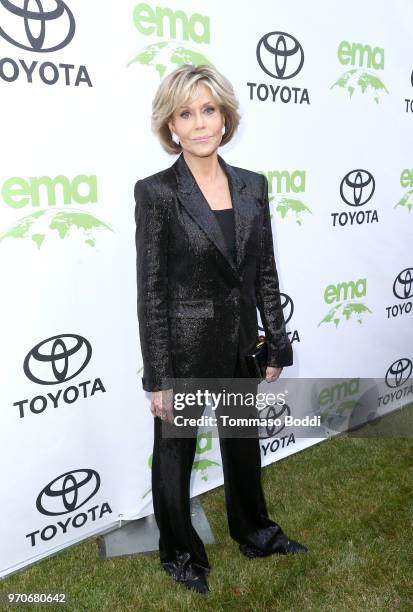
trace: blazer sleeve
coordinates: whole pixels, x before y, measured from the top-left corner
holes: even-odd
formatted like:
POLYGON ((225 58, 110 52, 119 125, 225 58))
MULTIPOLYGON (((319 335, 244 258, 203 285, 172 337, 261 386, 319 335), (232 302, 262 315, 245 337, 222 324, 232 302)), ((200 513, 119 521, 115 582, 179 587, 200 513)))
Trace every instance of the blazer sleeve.
POLYGON ((291 343, 287 335, 280 297, 278 274, 275 261, 268 192, 268 180, 263 174, 263 190, 261 198, 263 209, 263 224, 258 267, 255 286, 257 302, 268 345, 268 355, 267 366, 278 367, 289 366, 293 364, 293 353, 291 343))
POLYGON ((170 346, 169 326, 167 314, 168 277, 167 272, 168 228, 168 214, 169 210, 165 199, 156 196, 147 181, 138 180, 134 186, 136 232, 135 236, 137 260, 137 309, 139 325, 139 333, 144 370, 142 380, 142 388, 147 391, 156 391, 168 388, 172 386, 164 379, 172 377, 172 370, 170 346))

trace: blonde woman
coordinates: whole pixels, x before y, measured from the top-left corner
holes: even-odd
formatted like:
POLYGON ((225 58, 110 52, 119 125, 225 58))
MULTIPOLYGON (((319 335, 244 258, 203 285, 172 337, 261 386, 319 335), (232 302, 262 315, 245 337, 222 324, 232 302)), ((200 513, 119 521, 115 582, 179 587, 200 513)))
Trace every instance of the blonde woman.
MULTIPOLYGON (((190 515, 190 476, 196 448, 196 437, 167 437, 162 435, 162 425, 173 423, 172 390, 170 380, 174 378, 248 378, 244 357, 255 345, 258 333, 257 306, 265 330, 268 346, 266 381, 277 380, 284 366, 293 364, 292 348, 286 332, 281 304, 274 253, 266 178, 255 172, 229 165, 218 153, 218 148, 231 140, 239 124, 238 104, 231 83, 213 67, 184 64, 162 80, 153 102, 152 127, 165 151, 180 156, 170 167, 136 182, 134 193, 136 203, 137 297, 140 340, 144 367, 142 387, 151 393, 151 411, 154 417, 154 443, 152 469, 152 484, 154 511, 160 533, 159 552, 162 566, 175 579, 187 587, 203 593, 209 590, 207 579, 210 567, 203 543, 192 525, 190 515)), ((307 551, 306 547, 288 538, 279 525, 269 518, 260 479, 261 465, 258 437, 236 438, 220 436, 229 532, 243 554, 252 557, 307 551)))

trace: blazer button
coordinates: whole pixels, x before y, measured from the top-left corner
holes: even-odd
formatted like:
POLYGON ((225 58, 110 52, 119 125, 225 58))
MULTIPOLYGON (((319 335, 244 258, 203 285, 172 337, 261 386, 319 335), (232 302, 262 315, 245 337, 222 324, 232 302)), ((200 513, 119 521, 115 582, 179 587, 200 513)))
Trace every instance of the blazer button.
POLYGON ((234 297, 239 297, 240 293, 240 289, 237 287, 233 287, 231 291, 231 295, 234 297))

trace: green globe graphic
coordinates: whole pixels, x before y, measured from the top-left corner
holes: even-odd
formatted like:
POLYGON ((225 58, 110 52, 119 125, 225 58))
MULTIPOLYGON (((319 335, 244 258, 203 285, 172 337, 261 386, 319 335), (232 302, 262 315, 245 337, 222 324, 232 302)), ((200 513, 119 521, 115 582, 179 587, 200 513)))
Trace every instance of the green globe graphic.
POLYGON ((33 241, 40 250, 49 235, 54 233, 62 239, 69 239, 75 235, 80 235, 84 243, 90 246, 95 246, 98 237, 101 232, 114 231, 108 225, 89 213, 77 211, 72 209, 64 209, 44 210, 36 212, 21 219, 4 234, 0 236, 0 243, 8 239, 21 239, 33 241))
MULTIPOLYGON (((294 198, 286 197, 282 197, 275 200, 275 208, 278 213, 280 213, 282 219, 286 218, 287 214, 295 215, 295 219, 297 224, 302 225, 302 213, 308 213, 312 214, 310 209, 300 200, 294 198)), ((272 197, 268 199, 271 201, 275 197, 272 197)))
POLYGON ((409 213, 412 211, 413 207, 413 189, 407 191, 403 197, 400 200, 393 208, 400 207, 409 213))
MULTIPOLYGON (((206 459, 200 459, 198 460, 194 460, 192 467, 192 471, 200 471, 202 480, 207 481, 208 477, 207 470, 214 465, 220 466, 220 464, 214 461, 206 459)), ((152 469, 152 453, 148 460, 148 464, 150 469, 152 469)), ((150 488, 142 495, 142 499, 148 495, 152 490, 152 488, 150 488)))
POLYGON ((343 320, 347 321, 352 318, 356 318, 357 322, 361 324, 363 321, 363 315, 367 312, 371 313, 371 310, 363 304, 359 302, 354 301, 352 302, 340 303, 330 309, 326 316, 322 319, 318 325, 319 326, 323 323, 334 323, 336 329, 343 320))
POLYGON ((135 63, 146 66, 154 67, 161 79, 168 73, 185 63, 195 65, 206 64, 212 66, 214 65, 201 53, 196 49, 188 46, 184 46, 180 43, 172 42, 167 41, 148 45, 141 50, 136 57, 127 64, 127 67, 135 63))
POLYGON ((362 69, 352 69, 345 72, 330 88, 340 87, 348 91, 350 98, 352 98, 354 93, 371 94, 376 103, 379 103, 380 99, 384 92, 389 93, 383 82, 374 74, 362 69))
POLYGON ((220 465, 219 463, 206 459, 198 459, 200 460, 195 460, 193 463, 192 470, 199 471, 201 472, 201 477, 204 481, 208 480, 208 476, 207 471, 211 466, 216 465, 220 465))
POLYGON ((346 400, 337 405, 338 404, 333 404, 327 407, 325 411, 321 416, 320 421, 333 429, 337 428, 338 429, 343 422, 351 417, 362 405, 359 400, 346 400))

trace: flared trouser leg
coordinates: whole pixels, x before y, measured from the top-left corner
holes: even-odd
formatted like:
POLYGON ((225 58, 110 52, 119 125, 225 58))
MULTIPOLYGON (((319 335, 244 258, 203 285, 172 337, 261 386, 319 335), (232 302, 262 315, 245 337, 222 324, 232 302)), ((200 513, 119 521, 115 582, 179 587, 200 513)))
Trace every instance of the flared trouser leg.
MULTIPOLYGON (((269 518, 261 480, 261 456, 258 430, 256 426, 248 427, 247 437, 230 437, 230 429, 225 434, 220 431, 220 446, 224 476, 224 486, 228 525, 231 537, 240 544, 250 544, 257 548, 265 554, 269 554, 276 544, 277 537, 283 533, 281 527, 269 518)), ((258 385, 256 381, 248 378, 248 374, 238 360, 233 377, 239 380, 234 383, 234 390, 256 395, 258 385)), ((238 414, 244 417, 257 417, 257 413, 243 408, 231 413, 224 409, 218 409, 216 413, 234 416, 238 414)))
POLYGON ((190 564, 195 564, 199 573, 207 573, 210 567, 204 545, 192 524, 190 513, 190 485, 191 473, 196 447, 196 437, 182 438, 168 438, 162 436, 162 420, 158 417, 154 417, 154 442, 152 466, 152 490, 155 518, 160 532, 159 545, 160 560, 164 567, 177 578, 184 578, 190 564))

